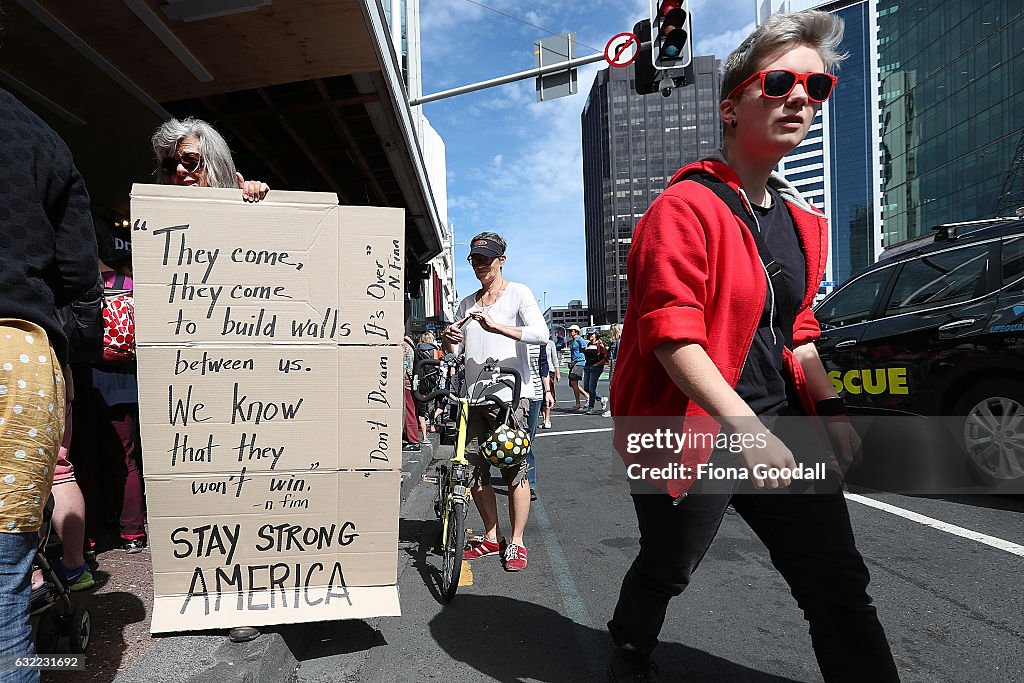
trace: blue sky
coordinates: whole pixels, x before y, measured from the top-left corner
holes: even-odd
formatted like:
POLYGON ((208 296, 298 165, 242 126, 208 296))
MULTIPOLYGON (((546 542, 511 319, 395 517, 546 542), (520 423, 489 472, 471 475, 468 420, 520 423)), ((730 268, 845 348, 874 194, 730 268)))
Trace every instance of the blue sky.
MULTIPOLYGON (((604 62, 579 69, 579 94, 538 104, 532 79, 422 105, 428 118, 446 142, 450 217, 456 231, 457 286, 462 297, 477 288, 477 282, 465 260, 470 237, 486 229, 501 233, 509 243, 505 277, 527 284, 546 305, 565 305, 569 299, 586 299, 586 280, 580 116, 596 73, 604 62)), ((535 67, 534 44, 545 33, 464 0, 421 0, 421 30, 423 69, 423 93, 427 94, 535 67)), ((600 50, 614 34, 628 30, 648 13, 648 0, 481 0, 484 4, 559 34, 575 31, 580 56, 600 50)), ((723 59, 754 27, 754 0, 690 0, 696 54, 714 54, 723 59)))

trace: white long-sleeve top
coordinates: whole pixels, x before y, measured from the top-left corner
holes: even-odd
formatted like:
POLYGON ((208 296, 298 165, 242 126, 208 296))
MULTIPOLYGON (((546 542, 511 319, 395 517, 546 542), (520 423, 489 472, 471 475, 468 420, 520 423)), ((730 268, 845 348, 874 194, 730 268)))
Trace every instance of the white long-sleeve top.
POLYGON ((522 339, 518 341, 502 335, 485 331, 476 320, 469 320, 462 327, 464 338, 457 351, 465 356, 465 385, 474 403, 487 394, 495 394, 504 402, 512 399, 512 390, 503 384, 495 384, 494 374, 483 372, 484 363, 490 358, 497 360, 497 365, 515 367, 521 373, 523 382, 521 397, 531 399, 542 399, 542 395, 536 395, 527 345, 542 345, 547 343, 549 332, 532 291, 524 284, 509 281, 505 290, 495 303, 489 306, 476 305, 476 294, 471 294, 461 301, 456 314, 456 320, 462 320, 472 311, 485 311, 496 324, 522 328, 522 339))

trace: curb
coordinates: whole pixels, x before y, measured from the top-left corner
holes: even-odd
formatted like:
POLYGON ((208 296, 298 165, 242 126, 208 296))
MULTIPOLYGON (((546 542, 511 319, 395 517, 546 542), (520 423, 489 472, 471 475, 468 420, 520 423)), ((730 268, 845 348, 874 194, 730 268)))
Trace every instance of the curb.
MULTIPOLYGON (((278 683, 293 680, 299 663, 282 633, 262 630, 260 637, 248 643, 232 643, 226 638, 226 629, 216 635, 185 635, 164 637, 137 660, 113 679, 113 683, 278 683)), ((435 434, 430 434, 432 439, 424 442, 420 452, 404 452, 400 498, 403 503, 421 480, 438 448, 435 434)), ((272 629, 295 625, 268 626, 272 629)))
POLYGON ((401 492, 401 502, 405 501, 412 490, 421 480, 439 447, 436 443, 437 434, 429 434, 429 440, 422 442, 421 452, 403 452, 401 492))
POLYGON ((166 637, 146 652, 128 668, 114 678, 114 683, 276 683, 289 680, 299 664, 280 633, 264 632, 259 638, 247 643, 233 643, 227 640, 226 635, 194 635, 166 637), (190 673, 186 670, 193 667, 203 667, 190 673))

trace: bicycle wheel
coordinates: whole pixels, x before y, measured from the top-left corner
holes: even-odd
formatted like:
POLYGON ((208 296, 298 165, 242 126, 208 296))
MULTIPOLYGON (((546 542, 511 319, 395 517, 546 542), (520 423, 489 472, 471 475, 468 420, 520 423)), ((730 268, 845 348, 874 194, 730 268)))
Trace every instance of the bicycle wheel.
POLYGON ((454 597, 458 588, 465 544, 466 504, 464 500, 453 499, 447 511, 447 533, 443 543, 442 551, 443 559, 441 583, 441 597, 446 602, 450 602, 454 597))

